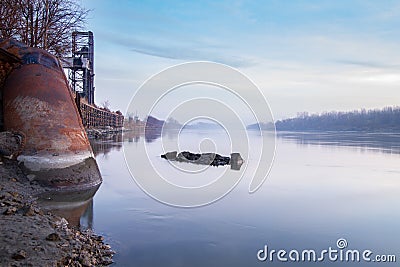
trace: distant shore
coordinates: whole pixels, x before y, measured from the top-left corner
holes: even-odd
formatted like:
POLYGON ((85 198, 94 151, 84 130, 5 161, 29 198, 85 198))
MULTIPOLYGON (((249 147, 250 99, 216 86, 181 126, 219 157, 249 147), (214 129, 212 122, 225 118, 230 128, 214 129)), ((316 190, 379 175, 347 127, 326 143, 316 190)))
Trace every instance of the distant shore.
POLYGON ((306 112, 299 113, 297 117, 279 120, 272 122, 262 122, 251 124, 247 126, 247 130, 260 130, 304 132, 324 132, 328 131, 347 132, 381 132, 396 133, 400 132, 400 107, 396 106, 389 106, 384 108, 367 110, 364 109, 344 112, 338 111, 324 112, 320 114, 310 114, 306 112))

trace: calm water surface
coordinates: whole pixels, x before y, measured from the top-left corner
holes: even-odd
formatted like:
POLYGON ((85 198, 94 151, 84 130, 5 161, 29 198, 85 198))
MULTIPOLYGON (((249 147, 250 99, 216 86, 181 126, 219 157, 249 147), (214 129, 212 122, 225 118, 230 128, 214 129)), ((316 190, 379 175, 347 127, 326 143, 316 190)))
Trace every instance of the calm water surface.
MULTIPOLYGON (((92 212, 90 226, 98 233, 103 234, 116 252, 114 266, 305 266, 350 266, 350 263, 295 263, 259 262, 256 253, 266 245, 271 249, 299 250, 308 249, 321 250, 336 247, 336 242, 340 237, 347 240, 349 249, 371 250, 376 254, 394 254, 400 262, 400 193, 400 156, 398 147, 400 136, 381 135, 377 138, 354 135, 331 135, 313 137, 288 133, 278 135, 275 161, 268 179, 255 194, 248 194, 250 178, 245 176, 235 189, 224 198, 208 206, 188 209, 171 207, 158 202, 147 195, 135 184, 126 166, 121 142, 104 143, 98 146, 97 159, 104 181, 90 206, 92 212)), ((181 134, 181 141, 186 149, 196 149, 198 140, 207 137, 216 141, 223 139, 223 134, 217 131, 201 132, 188 131, 181 134)), ((159 157, 161 150, 161 139, 153 139, 147 143, 149 154, 162 171, 168 172, 169 163, 159 157)), ((144 143, 138 137, 124 141, 125 149, 133 152, 144 143)), ((358 263, 351 266, 397 266, 392 263, 358 263)), ((250 138, 256 143, 270 137, 250 132, 250 138)), ((228 147, 218 147, 220 154, 230 153, 228 147)), ((248 168, 256 168, 256 164, 250 157, 248 168)), ((216 174, 222 169, 214 168, 209 171, 216 174)), ((169 142, 176 142, 174 135, 168 137, 169 142)))

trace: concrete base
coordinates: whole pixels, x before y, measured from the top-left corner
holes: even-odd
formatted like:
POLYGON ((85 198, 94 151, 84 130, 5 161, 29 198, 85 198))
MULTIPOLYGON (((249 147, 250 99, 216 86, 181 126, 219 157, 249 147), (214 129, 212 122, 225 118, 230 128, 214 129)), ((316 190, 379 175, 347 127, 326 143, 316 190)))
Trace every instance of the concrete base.
POLYGON ((36 181, 40 184, 44 186, 49 187, 60 190, 67 191, 85 190, 86 189, 94 188, 100 185, 102 181, 101 175, 96 162, 94 158, 90 157, 76 164, 63 168, 43 169, 35 171, 29 168, 22 163, 23 172, 27 175, 28 179, 36 181))

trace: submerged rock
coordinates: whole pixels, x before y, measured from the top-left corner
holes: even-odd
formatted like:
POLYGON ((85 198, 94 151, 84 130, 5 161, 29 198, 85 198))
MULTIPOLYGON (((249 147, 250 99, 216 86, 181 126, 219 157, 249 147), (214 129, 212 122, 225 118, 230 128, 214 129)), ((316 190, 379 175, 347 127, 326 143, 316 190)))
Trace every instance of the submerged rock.
POLYGON ((231 165, 231 169, 239 170, 242 164, 243 164, 243 160, 239 153, 232 153, 230 157, 224 156, 214 153, 192 153, 188 151, 184 151, 179 153, 177 151, 173 151, 161 155, 161 158, 172 161, 185 162, 189 163, 205 165, 218 166, 231 165))
POLYGON ((244 162, 243 158, 241 157, 240 153, 232 153, 231 156, 231 169, 236 170, 240 170, 241 166, 244 162))

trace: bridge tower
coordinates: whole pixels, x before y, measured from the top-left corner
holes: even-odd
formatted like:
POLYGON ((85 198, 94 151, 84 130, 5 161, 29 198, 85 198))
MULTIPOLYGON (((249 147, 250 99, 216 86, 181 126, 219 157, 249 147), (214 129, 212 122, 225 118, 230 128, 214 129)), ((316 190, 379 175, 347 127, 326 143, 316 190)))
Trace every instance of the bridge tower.
POLYGON ((85 32, 80 32, 76 31, 72 33, 72 63, 67 67, 71 70, 69 76, 72 88, 77 94, 77 96, 81 97, 86 98, 89 104, 94 104, 94 89, 95 91, 94 82, 94 41, 93 32, 89 31, 85 32))

